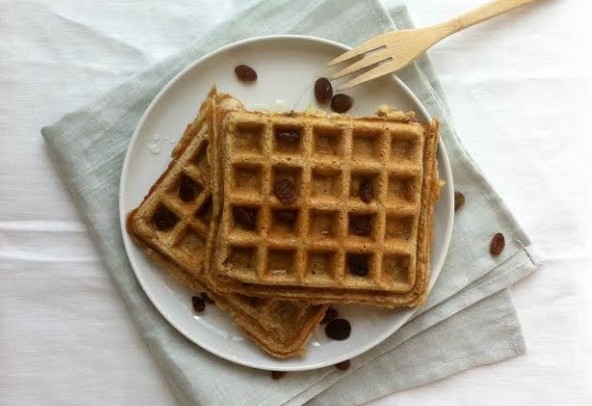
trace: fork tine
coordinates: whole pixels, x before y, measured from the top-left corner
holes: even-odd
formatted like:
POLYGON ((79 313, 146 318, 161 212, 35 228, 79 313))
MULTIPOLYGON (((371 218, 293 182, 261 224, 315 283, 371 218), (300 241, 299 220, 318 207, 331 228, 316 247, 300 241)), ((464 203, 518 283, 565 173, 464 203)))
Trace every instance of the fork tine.
POLYGON ((393 61, 385 63, 363 73, 339 87, 339 90, 345 90, 353 87, 365 82, 387 74, 394 71, 396 67, 393 61))
POLYGON ((382 37, 387 34, 383 34, 379 36, 371 39, 344 53, 339 56, 328 63, 328 66, 332 66, 341 63, 354 57, 368 52, 374 50, 383 46, 382 37))
POLYGON ((389 60, 391 57, 385 52, 376 52, 376 53, 363 57, 362 59, 350 65, 333 75, 331 79, 336 79, 356 71, 369 67, 374 64, 389 60))

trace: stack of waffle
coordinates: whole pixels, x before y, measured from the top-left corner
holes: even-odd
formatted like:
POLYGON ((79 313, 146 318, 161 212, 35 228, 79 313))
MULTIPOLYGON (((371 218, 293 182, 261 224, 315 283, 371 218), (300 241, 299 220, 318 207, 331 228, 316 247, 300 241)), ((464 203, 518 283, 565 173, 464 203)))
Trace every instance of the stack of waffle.
POLYGON ((214 87, 172 153, 173 159, 139 206, 128 215, 127 231, 150 257, 183 284, 199 292, 207 292, 261 348, 276 357, 288 357, 304 353, 306 343, 323 316, 328 303, 360 303, 392 308, 421 305, 427 293, 434 206, 439 190, 436 160, 438 122, 423 124, 414 121, 413 113, 402 113, 383 107, 376 116, 358 118, 337 114, 250 112, 229 94, 219 94, 214 87))

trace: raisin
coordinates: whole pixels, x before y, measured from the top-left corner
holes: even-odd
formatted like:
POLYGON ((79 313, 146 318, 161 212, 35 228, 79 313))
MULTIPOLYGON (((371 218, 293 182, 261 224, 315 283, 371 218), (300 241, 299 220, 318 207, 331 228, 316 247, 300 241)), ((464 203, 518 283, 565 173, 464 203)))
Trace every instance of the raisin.
POLYGON ((505 238, 503 234, 501 233, 496 233, 493 237, 490 244, 490 253, 495 256, 496 256, 500 255, 503 250, 505 246, 505 238))
POLYGON ((322 324, 326 324, 333 320, 337 318, 339 314, 337 310, 336 309, 332 307, 328 307, 320 323, 322 324))
POLYGON ((325 330, 326 335, 330 338, 336 340, 341 341, 346 339, 350 336, 351 330, 351 324, 347 320, 338 318, 333 320, 326 325, 325 330))
POLYGON ((331 109, 335 112, 340 113, 344 113, 348 111, 353 105, 353 99, 351 96, 343 94, 337 94, 333 96, 331 103, 331 109))
POLYGON ((200 295, 203 301, 209 304, 215 304, 215 301, 211 298, 209 296, 206 292, 201 292, 200 295))
POLYGON ((152 221, 157 230, 162 231, 167 231, 173 228, 176 224, 178 220, 176 214, 166 207, 161 205, 157 210, 153 216, 152 221))
POLYGON ((283 142, 288 143, 294 145, 299 143, 301 138, 301 134, 300 130, 296 129, 281 129, 275 131, 275 135, 278 142, 283 142))
POLYGON ((288 179, 282 179, 275 182, 274 189, 274 194, 282 204, 288 205, 293 203, 297 200, 298 196, 297 192, 296 187, 292 181, 288 179))
POLYGON ((463 193, 456 191, 455 190, 454 197, 454 211, 456 211, 464 205, 465 201, 465 197, 463 193))
POLYGON ((373 185, 371 179, 365 178, 367 179, 363 179, 360 183, 359 190, 359 196, 362 201, 366 203, 371 203, 369 202, 373 199, 374 195, 373 185))
POLYGON ((370 236, 372 229, 372 221, 370 216, 353 216, 350 221, 350 228, 353 234, 359 236, 370 236))
POLYGON ((335 364, 335 367, 339 370, 344 371, 350 368, 350 360, 346 360, 335 364))
POLYGON ((275 212, 275 215, 276 219, 286 224, 287 225, 291 228, 293 228, 295 224, 297 216, 297 212, 294 210, 279 210, 275 212))
POLYGON ((331 101, 333 95, 333 91, 331 83, 328 79, 323 77, 316 80, 314 88, 315 97, 318 103, 325 104, 331 101))
POLYGON ((195 312, 200 313, 204 311, 206 302, 199 297, 195 296, 192 297, 192 302, 193 308, 195 312))
POLYGON ((287 372, 283 371, 272 371, 271 374, 272 379, 274 380, 278 380, 282 378, 286 375, 287 372))
POLYGON ((233 207, 233 214, 235 222, 239 224, 243 227, 248 230, 254 230, 256 226, 257 218, 257 209, 253 208, 239 207, 233 207))
POLYGON ((363 277, 368 275, 369 271, 368 259, 367 255, 355 254, 357 255, 350 255, 348 258, 348 264, 349 270, 352 275, 363 277))
POLYGON ((255 70, 249 66, 242 64, 235 67, 235 73, 237 77, 240 81, 247 82, 253 82, 257 80, 257 74, 255 70))
POLYGON ((192 201, 195 197, 198 191, 199 186, 189 177, 187 175, 183 174, 181 178, 178 195, 182 201, 187 202, 192 201))

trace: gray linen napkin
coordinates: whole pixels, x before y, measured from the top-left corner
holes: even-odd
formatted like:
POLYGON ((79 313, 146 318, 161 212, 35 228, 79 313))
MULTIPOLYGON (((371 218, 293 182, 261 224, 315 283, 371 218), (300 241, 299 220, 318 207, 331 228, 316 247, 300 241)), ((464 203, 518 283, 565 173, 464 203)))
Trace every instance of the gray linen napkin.
POLYGON ((244 38, 274 34, 307 34, 330 39, 353 46, 385 31, 412 26, 405 7, 396 1, 385 6, 378 0, 302 1, 278 0, 260 2, 233 19, 221 25, 180 53, 132 77, 87 106, 67 115, 55 124, 41 129, 47 145, 93 236, 109 273, 120 290, 134 320, 179 400, 182 404, 295 404, 362 403, 391 393, 445 377, 471 367, 499 361, 523 353, 524 343, 518 319, 507 288, 533 270, 537 265, 527 250, 528 239, 461 145, 450 123, 442 91, 427 56, 400 72, 399 76, 423 102, 430 114, 442 120, 442 138, 450 156, 456 189, 464 192, 468 200, 456 216, 452 243, 442 272, 426 303, 406 325, 378 346, 354 359, 349 370, 342 372, 332 367, 306 372, 289 374, 280 382, 271 381, 268 372, 237 366, 208 353, 186 339, 163 319, 141 289, 127 260, 119 228, 118 191, 120 172, 127 145, 140 117, 157 92, 187 64, 222 45, 244 38), (507 245, 502 255, 493 259, 488 253, 489 237, 498 230, 506 235, 507 245))

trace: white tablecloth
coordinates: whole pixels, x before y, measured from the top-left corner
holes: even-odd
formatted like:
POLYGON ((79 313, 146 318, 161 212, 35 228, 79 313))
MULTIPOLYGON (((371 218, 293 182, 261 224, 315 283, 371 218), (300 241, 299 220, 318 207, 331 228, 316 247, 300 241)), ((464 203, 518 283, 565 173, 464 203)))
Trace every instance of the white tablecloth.
MULTIPOLYGON (((73 0, 0 0, 0 318, 0 405, 47 404, 121 405, 134 404, 175 405, 175 399, 134 328, 118 294, 102 267, 87 232, 48 156, 39 129, 145 67, 178 50, 212 26, 255 1, 223 0, 192 1, 188 0, 81 2, 73 0)), ((548 0, 451 37, 430 52, 447 94, 459 135, 533 240, 543 264, 539 271, 512 289, 528 345, 528 354, 503 363, 474 369, 448 379, 378 400, 376 405, 506 405, 586 405, 592 402, 590 365, 592 361, 592 288, 590 248, 592 225, 592 184, 588 162, 592 147, 592 77, 591 39, 592 4, 583 0, 548 0)), ((408 6, 417 25, 436 23, 483 2, 479 0, 408 0, 408 6)))

